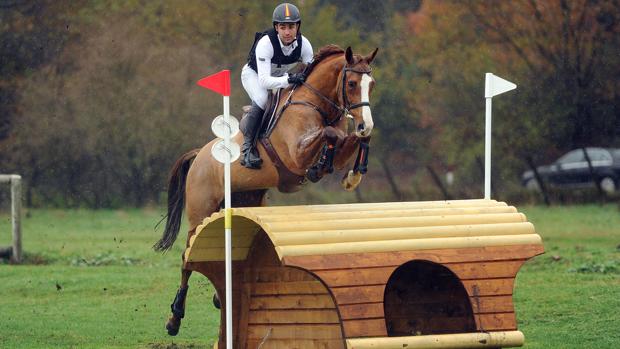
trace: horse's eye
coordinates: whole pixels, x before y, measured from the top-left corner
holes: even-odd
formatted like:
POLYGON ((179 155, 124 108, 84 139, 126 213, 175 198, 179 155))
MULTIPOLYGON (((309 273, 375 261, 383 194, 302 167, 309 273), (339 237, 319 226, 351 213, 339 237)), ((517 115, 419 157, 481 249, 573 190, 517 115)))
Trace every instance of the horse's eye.
POLYGON ((355 81, 350 81, 349 80, 348 85, 350 88, 355 88, 357 84, 355 81))

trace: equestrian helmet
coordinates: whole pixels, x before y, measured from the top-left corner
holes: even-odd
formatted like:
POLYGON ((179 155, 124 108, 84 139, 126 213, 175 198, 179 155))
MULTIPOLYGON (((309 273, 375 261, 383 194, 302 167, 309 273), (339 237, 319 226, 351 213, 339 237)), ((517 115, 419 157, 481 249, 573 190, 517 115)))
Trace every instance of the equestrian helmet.
POLYGON ((276 7, 273 13, 273 24, 280 23, 300 23, 301 21, 300 12, 298 8, 294 5, 289 3, 282 3, 276 7))

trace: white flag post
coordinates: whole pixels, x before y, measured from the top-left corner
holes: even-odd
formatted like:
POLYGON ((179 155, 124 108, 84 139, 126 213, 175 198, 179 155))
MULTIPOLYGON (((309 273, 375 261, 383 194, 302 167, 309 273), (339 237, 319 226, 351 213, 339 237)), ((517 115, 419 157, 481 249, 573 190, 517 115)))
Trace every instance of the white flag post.
POLYGON ((230 91, 230 73, 227 69, 215 74, 204 78, 199 81, 198 85, 215 91, 223 95, 223 114, 214 119, 212 125, 212 130, 216 136, 223 139, 214 144, 212 150, 212 154, 216 160, 224 164, 225 212, 225 281, 226 293, 225 297, 226 327, 226 349, 233 349, 232 330, 232 239, 231 241, 232 229, 231 190, 231 175, 230 164, 239 158, 240 154, 240 149, 239 145, 235 143, 231 143, 231 138, 237 134, 239 130, 239 124, 236 118, 230 115, 229 101, 230 91))
POLYGON ((485 190, 484 199, 491 199, 491 141, 492 113, 492 97, 515 89, 517 85, 511 82, 501 78, 491 73, 486 73, 485 80, 486 117, 485 126, 485 179, 484 188, 485 190))

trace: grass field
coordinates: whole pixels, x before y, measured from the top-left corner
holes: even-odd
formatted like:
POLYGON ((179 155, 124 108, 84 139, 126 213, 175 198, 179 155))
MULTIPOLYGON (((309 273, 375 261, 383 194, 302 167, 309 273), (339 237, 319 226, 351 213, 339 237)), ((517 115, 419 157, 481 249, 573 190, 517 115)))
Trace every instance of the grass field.
MULTIPOLYGON (((178 285, 181 247, 185 241, 178 241, 172 252, 163 255, 155 253, 149 248, 161 233, 153 230, 162 213, 157 209, 94 211, 28 210, 23 223, 23 243, 28 263, 20 266, 0 264, 0 348, 209 348, 217 336, 219 315, 211 304, 212 287, 204 277, 195 274, 191 282, 186 315, 180 334, 174 338, 167 335, 163 327, 169 312, 169 306, 178 285)), ((515 299, 519 329, 526 334, 526 348, 620 348, 620 212, 615 205, 599 206, 594 205, 566 207, 520 207, 543 238, 547 253, 525 264, 517 278, 515 299)), ((10 225, 9 214, 0 214, 0 245, 10 245, 10 225)))

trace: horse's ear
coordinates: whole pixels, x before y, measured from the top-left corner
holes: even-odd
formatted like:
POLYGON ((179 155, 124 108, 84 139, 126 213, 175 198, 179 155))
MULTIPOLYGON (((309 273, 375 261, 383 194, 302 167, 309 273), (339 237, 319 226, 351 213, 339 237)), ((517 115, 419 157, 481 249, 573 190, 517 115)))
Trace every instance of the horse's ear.
POLYGON ((378 51, 378 48, 376 48, 370 55, 364 58, 367 62, 369 64, 373 61, 378 51))
POLYGON ((347 47, 345 55, 347 61, 350 65, 354 64, 353 53, 350 46, 348 47, 347 47))

